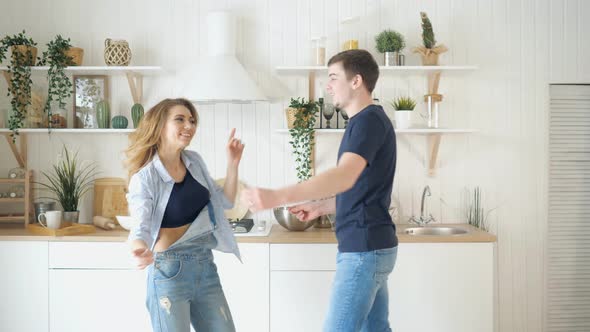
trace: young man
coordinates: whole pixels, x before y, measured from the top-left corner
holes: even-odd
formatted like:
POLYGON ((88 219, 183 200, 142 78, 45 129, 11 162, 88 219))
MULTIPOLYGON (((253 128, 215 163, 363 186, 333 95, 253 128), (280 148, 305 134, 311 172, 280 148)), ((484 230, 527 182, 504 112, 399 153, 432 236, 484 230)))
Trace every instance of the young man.
POLYGON ((388 212, 396 164, 396 141, 393 126, 381 107, 373 104, 371 95, 379 75, 379 68, 370 53, 364 50, 350 50, 339 53, 330 59, 327 91, 332 96, 334 105, 345 110, 350 118, 339 149, 337 166, 298 184, 275 190, 256 188, 246 190, 241 198, 255 211, 307 200, 321 200, 293 206, 289 210, 303 221, 336 212, 336 235, 338 246, 337 264, 330 305, 324 327, 325 332, 360 331, 391 331, 388 319, 388 297, 387 280, 395 264, 398 243, 394 225, 388 212))

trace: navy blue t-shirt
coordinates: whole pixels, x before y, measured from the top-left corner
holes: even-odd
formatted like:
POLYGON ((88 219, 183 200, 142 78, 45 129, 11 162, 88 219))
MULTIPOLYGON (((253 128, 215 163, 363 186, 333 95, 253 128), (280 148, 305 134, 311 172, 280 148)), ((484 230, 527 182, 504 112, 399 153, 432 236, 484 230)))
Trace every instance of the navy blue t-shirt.
POLYGON ((390 202, 396 164, 396 142, 395 133, 391 122, 380 105, 370 105, 351 118, 345 131, 338 153, 338 161, 345 152, 354 153, 361 156, 367 161, 367 165, 352 188, 336 196, 336 237, 338 241, 338 248, 340 252, 363 252, 395 247, 398 243, 395 231, 395 226, 388 212, 390 202))

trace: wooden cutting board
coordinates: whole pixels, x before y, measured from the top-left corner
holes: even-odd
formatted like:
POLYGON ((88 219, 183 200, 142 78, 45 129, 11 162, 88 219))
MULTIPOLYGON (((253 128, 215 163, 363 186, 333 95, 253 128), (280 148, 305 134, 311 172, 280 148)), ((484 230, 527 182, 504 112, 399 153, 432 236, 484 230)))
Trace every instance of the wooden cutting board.
POLYGON ((111 178, 100 178, 95 180, 94 187, 94 193, 93 216, 101 216, 115 220, 116 220, 115 216, 119 215, 126 216, 128 215, 128 207, 126 198, 127 188, 126 180, 122 178, 111 178))
POLYGON ((62 222, 62 223, 59 229, 52 229, 44 227, 38 223, 32 224, 27 224, 26 228, 28 232, 38 235, 51 236, 61 236, 76 235, 92 233, 96 232, 96 228, 92 225, 82 224, 67 222, 62 222))

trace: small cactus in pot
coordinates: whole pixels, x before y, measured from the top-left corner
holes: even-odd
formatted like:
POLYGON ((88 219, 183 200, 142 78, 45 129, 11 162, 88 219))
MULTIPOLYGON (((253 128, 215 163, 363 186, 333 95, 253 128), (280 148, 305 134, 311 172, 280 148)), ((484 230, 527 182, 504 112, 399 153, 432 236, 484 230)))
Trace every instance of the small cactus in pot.
POLYGON ((137 128, 142 117, 143 117, 144 113, 144 109, 142 105, 138 103, 137 103, 133 105, 131 111, 133 123, 134 128, 137 128))
POLYGON ((112 127, 116 129, 126 129, 128 126, 128 120, 125 116, 119 115, 118 115, 112 118, 112 127))
POLYGON ((99 128, 104 129, 110 128, 110 108, 108 102, 104 100, 102 100, 96 104, 96 113, 98 125, 99 128))

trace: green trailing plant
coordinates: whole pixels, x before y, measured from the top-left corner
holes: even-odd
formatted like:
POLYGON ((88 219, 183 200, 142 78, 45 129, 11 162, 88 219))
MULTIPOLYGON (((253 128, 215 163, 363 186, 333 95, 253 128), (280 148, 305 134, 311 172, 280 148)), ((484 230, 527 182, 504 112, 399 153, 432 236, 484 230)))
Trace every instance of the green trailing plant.
POLYGON ((35 47, 36 45, 32 38, 27 38, 25 29, 21 33, 11 36, 6 35, 0 42, 0 63, 6 59, 6 54, 9 48, 12 47, 11 61, 8 67, 10 82, 8 86, 8 92, 7 96, 11 97, 11 107, 12 111, 9 120, 9 127, 12 132, 11 136, 14 142, 18 133, 18 129, 23 127, 25 117, 26 119, 27 108, 31 103, 31 87, 32 83, 30 66, 34 65, 36 60, 35 56, 31 50, 31 47, 35 47), (15 49, 17 46, 27 46, 25 55, 15 49))
POLYGON ((391 102, 391 105, 395 110, 400 111, 411 111, 415 109, 416 103, 412 98, 408 97, 399 97, 391 102))
POLYGON ((482 196, 480 187, 475 187, 472 192, 468 190, 468 197, 466 213, 466 217, 469 224, 488 232, 490 231, 490 224, 488 220, 489 215, 494 209, 486 211, 485 210, 482 203, 482 196))
POLYGON ((72 57, 67 56, 66 53, 72 46, 69 39, 62 38, 61 35, 57 35, 54 40, 50 41, 47 45, 47 50, 43 54, 39 65, 43 66, 48 64, 48 94, 44 110, 48 114, 50 128, 52 123, 51 102, 56 101, 60 109, 65 109, 67 99, 70 98, 73 92, 73 85, 69 78, 64 71, 66 67, 74 64, 72 57))
POLYGON ((396 31, 390 30, 384 30, 375 37, 376 45, 377 50, 381 53, 390 52, 398 52, 405 48, 405 40, 402 34, 396 31))
POLYGON ((314 101, 307 101, 303 98, 291 98, 289 107, 299 110, 295 114, 295 119, 293 128, 289 130, 291 139, 289 143, 291 144, 295 158, 297 177, 300 183, 310 178, 312 174, 311 163, 311 155, 314 144, 314 140, 316 117, 318 110, 318 104, 314 101))
POLYGON ((423 32, 422 34, 423 44, 425 48, 430 49, 434 48, 436 44, 436 42, 433 30, 432 25, 429 18, 428 17, 426 12, 420 12, 422 24, 421 22, 423 32))
POLYGON ((47 183, 35 182, 43 187, 41 188, 52 192, 56 198, 50 197, 45 197, 59 201, 65 212, 78 211, 78 204, 80 200, 92 187, 95 175, 99 173, 96 171, 97 166, 93 163, 82 165, 78 159, 78 152, 72 154, 64 145, 62 151, 62 156, 60 161, 54 165, 51 172, 41 172, 47 181, 47 183))

